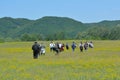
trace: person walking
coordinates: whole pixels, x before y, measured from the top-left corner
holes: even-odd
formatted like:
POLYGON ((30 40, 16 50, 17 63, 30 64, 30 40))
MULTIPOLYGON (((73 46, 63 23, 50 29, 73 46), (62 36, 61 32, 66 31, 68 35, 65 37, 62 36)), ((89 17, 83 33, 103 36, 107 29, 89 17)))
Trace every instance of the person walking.
POLYGON ((69 46, 67 42, 66 44, 66 50, 70 49, 69 48, 69 46))
POLYGON ((87 40, 84 44, 84 50, 87 50, 88 48, 88 44, 87 40))
POLYGON ((80 42, 79 47, 81 52, 83 52, 83 44, 84 43, 80 42))
POLYGON ((33 54, 33 58, 36 59, 37 59, 40 51, 40 46, 37 42, 33 42, 35 43, 32 45, 33 54))
POLYGON ((50 52, 54 50, 53 49, 55 46, 54 42, 51 41, 50 45, 49 43, 50 51, 50 52))
POLYGON ((75 51, 76 45, 74 41, 71 46, 73 53, 75 51))

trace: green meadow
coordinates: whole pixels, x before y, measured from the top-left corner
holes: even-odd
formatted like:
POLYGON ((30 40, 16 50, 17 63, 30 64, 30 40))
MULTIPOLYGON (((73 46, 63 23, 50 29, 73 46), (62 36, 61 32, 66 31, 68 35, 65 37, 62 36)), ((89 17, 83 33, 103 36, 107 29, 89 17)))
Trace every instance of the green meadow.
MULTIPOLYGON (((94 46, 94 48, 90 48, 86 51, 82 52, 80 52, 79 47, 76 48, 75 52, 72 52, 71 46, 69 50, 64 49, 66 50, 58 55, 54 55, 56 54, 54 52, 50 52, 49 47, 49 45, 50 41, 37 41, 40 43, 44 44, 46 47, 46 55, 39 56, 39 58, 37 59, 33 59, 33 55, 31 47, 32 46, 34 42, 10 42, 0 43, 0 80, 120 80, 120 41, 118 40, 95 40, 94 42, 93 40, 94 46)), ((73 40, 64 40, 62 41, 54 41, 57 42, 61 42, 65 44, 67 42, 71 45, 73 40)), ((77 44, 78 45, 79 43, 82 40, 74 40, 77 44)))

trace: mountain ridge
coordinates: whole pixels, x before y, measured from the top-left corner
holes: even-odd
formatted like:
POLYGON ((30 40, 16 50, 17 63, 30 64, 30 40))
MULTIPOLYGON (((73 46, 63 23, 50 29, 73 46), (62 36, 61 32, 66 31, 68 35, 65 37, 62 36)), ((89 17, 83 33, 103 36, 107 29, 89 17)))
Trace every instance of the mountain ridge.
POLYGON ((120 24, 120 20, 116 20, 110 21, 106 20, 96 23, 82 23, 81 21, 75 20, 71 18, 65 17, 48 16, 44 16, 44 17, 34 20, 30 20, 25 18, 16 18, 6 17, 0 18, 0 36, 5 37, 9 37, 14 38, 22 36, 24 34, 41 34, 45 36, 59 33, 64 32, 64 34, 69 35, 69 37, 74 37, 77 33, 86 31, 88 29, 94 27, 100 27, 111 28, 117 26, 119 26, 120 24))

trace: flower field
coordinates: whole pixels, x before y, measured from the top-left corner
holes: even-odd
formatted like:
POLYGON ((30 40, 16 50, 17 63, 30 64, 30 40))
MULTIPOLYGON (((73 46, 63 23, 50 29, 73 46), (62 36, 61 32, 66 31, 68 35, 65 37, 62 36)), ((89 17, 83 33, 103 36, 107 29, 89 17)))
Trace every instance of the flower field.
MULTIPOLYGON (((65 51, 60 53, 59 55, 55 55, 55 53, 54 52, 50 52, 49 47, 49 45, 50 41, 37 41, 40 43, 44 44, 46 47, 46 55, 39 56, 39 58, 37 59, 33 59, 33 56, 31 46, 32 46, 34 42, 10 42, 0 43, 0 80, 120 80, 120 41, 101 41, 103 40, 99 41, 100 40, 96 41, 93 41, 94 45, 94 48, 90 48, 86 51, 80 52, 78 46, 77 47, 74 53, 73 53, 71 48, 68 50, 65 49, 65 51)), ((61 42, 66 43, 67 41, 70 45, 72 44, 72 40, 68 40, 63 41, 58 41, 61 42)), ((76 40, 77 46, 79 43, 81 41, 76 40)))

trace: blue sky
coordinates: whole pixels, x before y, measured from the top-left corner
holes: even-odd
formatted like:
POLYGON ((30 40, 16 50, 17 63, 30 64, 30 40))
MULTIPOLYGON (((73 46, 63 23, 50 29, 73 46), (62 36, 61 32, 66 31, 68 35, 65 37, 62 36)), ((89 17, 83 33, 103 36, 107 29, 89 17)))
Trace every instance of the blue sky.
POLYGON ((26 18, 34 20, 37 19, 41 18, 45 16, 50 16, 67 17, 72 18, 76 20, 80 21, 84 23, 98 22, 104 20, 120 20, 120 0, 0 0, 0 18, 5 17, 22 18, 26 18))

